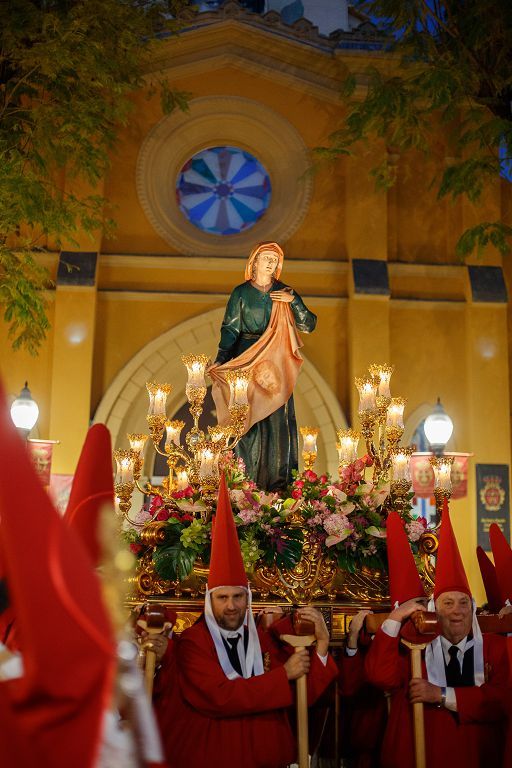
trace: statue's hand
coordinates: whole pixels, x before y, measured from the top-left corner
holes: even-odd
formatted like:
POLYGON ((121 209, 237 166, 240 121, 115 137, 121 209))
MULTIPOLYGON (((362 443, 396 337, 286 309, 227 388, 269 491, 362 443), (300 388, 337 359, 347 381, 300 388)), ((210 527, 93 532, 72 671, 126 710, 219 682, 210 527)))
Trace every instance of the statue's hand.
POLYGON ((294 299, 294 293, 292 289, 283 289, 279 290, 270 292, 270 296, 273 301, 277 301, 285 303, 291 303, 294 299))

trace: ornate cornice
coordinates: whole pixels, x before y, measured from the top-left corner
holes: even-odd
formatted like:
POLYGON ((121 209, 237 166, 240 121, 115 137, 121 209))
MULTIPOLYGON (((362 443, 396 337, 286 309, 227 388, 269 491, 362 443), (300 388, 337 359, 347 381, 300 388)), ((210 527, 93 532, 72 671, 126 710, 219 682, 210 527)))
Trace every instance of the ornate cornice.
POLYGON ((306 18, 299 19, 291 24, 287 24, 283 21, 279 12, 272 10, 262 14, 250 11, 242 6, 237 0, 228 0, 216 10, 203 12, 185 20, 185 27, 181 30, 182 34, 205 27, 233 20, 263 31, 282 37, 301 42, 327 52, 331 52, 339 48, 357 48, 374 50, 379 49, 384 45, 384 39, 375 26, 367 20, 362 20, 356 29, 351 31, 337 30, 327 36, 320 33, 318 27, 306 18))

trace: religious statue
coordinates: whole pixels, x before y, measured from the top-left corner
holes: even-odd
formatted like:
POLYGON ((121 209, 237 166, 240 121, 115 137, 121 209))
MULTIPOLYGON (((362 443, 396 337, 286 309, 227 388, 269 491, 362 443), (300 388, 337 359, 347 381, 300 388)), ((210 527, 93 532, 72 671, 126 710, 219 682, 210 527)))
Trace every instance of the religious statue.
POLYGON ((233 290, 226 308, 216 360, 209 370, 213 383, 213 396, 216 403, 219 423, 227 420, 227 404, 228 390, 224 376, 228 370, 250 369, 252 374, 249 391, 250 412, 246 432, 236 447, 236 453, 244 460, 248 476, 261 488, 270 491, 284 489, 292 481, 292 470, 298 469, 298 439, 293 397, 293 389, 302 361, 299 349, 302 344, 296 330, 308 333, 315 329, 317 318, 305 305, 300 296, 289 286, 279 280, 284 257, 283 251, 276 242, 263 242, 253 249, 247 262, 244 282, 233 290))

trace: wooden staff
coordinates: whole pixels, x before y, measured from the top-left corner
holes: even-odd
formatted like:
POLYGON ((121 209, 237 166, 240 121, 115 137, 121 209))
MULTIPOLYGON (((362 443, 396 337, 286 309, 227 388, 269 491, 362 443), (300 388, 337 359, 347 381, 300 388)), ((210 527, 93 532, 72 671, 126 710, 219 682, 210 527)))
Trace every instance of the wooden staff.
MULTIPOLYGON (((307 697, 307 676, 303 675, 296 680, 296 697, 297 719, 298 745, 298 764, 299 768, 308 768, 309 764, 308 712, 307 697)), ((295 653, 314 644, 316 640, 315 635, 292 635, 286 634, 280 636, 281 640, 294 647, 295 653)))
POLYGON ((153 636, 162 634, 171 627, 170 623, 165 621, 165 608, 161 605, 155 604, 147 608, 146 613, 146 619, 139 619, 137 623, 149 636, 141 647, 145 654, 144 669, 144 674, 146 690, 150 701, 152 697, 153 684, 156 666, 156 653, 153 649, 151 640, 153 636))
MULTIPOLYGON (((417 702, 413 704, 413 717, 415 750, 415 760, 416 768, 426 768, 425 736, 424 729, 424 721, 423 702, 417 702)), ((421 651, 427 647, 428 643, 420 644, 414 644, 407 641, 402 638, 401 642, 410 649, 411 655, 411 673, 413 678, 422 678, 421 651)))

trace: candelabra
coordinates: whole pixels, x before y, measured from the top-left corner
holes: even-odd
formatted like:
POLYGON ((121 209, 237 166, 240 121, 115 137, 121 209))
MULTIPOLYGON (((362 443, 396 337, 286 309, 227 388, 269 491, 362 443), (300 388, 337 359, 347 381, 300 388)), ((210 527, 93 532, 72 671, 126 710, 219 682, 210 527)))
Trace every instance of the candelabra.
MULTIPOLYGON (((206 370, 210 360, 206 355, 182 355, 182 361, 187 368, 188 378, 185 390, 193 423, 182 444, 181 434, 185 422, 178 420, 168 420, 166 413, 167 397, 173 388, 166 383, 147 382, 146 386, 149 397, 149 409, 146 417, 149 434, 127 434, 130 450, 115 450, 114 457, 117 467, 115 487, 119 512, 130 524, 140 528, 141 524, 130 517, 131 497, 136 487, 141 493, 159 496, 165 504, 173 504, 173 494, 190 486, 199 491, 206 506, 206 515, 211 510, 217 494, 219 479, 218 465, 221 454, 234 448, 245 431, 249 408, 247 394, 252 372, 245 370, 229 372, 226 377, 230 388, 229 423, 225 426, 208 426, 208 435, 199 426, 199 419, 202 413, 207 390, 205 378, 206 370), (141 483, 141 478, 145 448, 150 436, 155 452, 166 458, 168 473, 159 488, 148 482, 141 483), (160 445, 165 431, 166 436, 163 451, 160 445)), ((159 513, 157 509, 152 519, 159 513)))
POLYGON ((445 499, 450 499, 452 491, 451 474, 454 456, 439 455, 441 456, 431 456, 429 460, 434 472, 435 481, 434 482, 434 493, 436 505, 436 527, 440 525, 443 507, 445 499))

